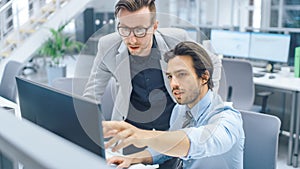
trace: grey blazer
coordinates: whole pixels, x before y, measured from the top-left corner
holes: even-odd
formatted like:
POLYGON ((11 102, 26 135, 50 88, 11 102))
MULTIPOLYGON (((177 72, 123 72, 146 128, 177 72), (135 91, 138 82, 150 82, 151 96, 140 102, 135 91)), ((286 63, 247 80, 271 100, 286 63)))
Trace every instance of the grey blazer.
MULTIPOLYGON (((132 89, 131 81, 129 56, 127 48, 118 33, 113 33, 100 38, 98 45, 98 52, 91 70, 90 76, 85 88, 84 92, 84 96, 97 101, 101 103, 101 98, 110 79, 112 78, 117 82, 113 91, 112 90, 114 97, 114 103, 113 110, 111 118, 113 120, 122 120, 126 119, 128 111, 130 101, 130 97, 132 89)), ((160 62, 163 72, 166 70, 167 64, 164 60, 163 54, 173 48, 181 41, 193 41, 188 36, 186 31, 176 28, 161 28, 156 31, 154 35, 156 39, 157 45, 161 53, 161 60, 160 62)), ((211 58, 214 66, 213 78, 214 86, 215 84, 214 90, 217 91, 221 74, 221 60, 216 56, 210 53, 211 58)), ((172 98, 172 93, 167 78, 164 72, 163 74, 164 82, 167 89, 172 98)))

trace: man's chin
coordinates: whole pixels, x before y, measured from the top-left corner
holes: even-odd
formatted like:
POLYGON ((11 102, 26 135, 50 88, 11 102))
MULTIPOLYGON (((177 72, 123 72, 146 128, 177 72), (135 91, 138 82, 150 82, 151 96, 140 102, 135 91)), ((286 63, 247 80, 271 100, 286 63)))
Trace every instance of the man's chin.
POLYGON ((129 48, 129 51, 131 55, 134 55, 139 56, 140 52, 138 49, 133 49, 129 48))
POLYGON ((183 105, 184 104, 181 99, 176 99, 176 100, 178 104, 183 105))

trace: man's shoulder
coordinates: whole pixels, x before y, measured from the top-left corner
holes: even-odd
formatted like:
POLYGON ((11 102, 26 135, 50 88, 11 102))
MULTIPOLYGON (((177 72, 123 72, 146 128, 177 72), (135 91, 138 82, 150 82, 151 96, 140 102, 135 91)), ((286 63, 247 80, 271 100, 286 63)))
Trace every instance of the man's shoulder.
POLYGON ((112 44, 114 44, 122 41, 122 40, 118 33, 114 32, 115 33, 111 33, 104 36, 100 37, 99 41, 102 42, 106 42, 103 44, 106 44, 112 46, 112 44))

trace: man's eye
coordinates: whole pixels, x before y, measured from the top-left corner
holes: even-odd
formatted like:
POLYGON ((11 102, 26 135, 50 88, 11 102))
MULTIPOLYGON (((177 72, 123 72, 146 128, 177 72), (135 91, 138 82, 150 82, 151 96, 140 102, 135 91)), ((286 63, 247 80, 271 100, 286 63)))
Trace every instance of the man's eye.
POLYGON ((123 27, 122 30, 125 31, 130 31, 130 29, 126 27, 123 27))
POLYGON ((171 75, 167 75, 168 80, 169 79, 172 79, 172 76, 171 75))
POLYGON ((180 73, 176 76, 181 77, 187 76, 186 75, 186 73, 180 73))
POLYGON ((136 34, 144 34, 145 33, 145 29, 143 28, 135 28, 134 30, 136 34))

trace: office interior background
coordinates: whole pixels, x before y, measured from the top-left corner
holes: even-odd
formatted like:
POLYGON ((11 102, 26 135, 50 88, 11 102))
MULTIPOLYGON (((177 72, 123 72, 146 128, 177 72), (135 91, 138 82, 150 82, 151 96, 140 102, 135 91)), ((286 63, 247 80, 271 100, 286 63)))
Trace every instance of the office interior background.
MULTIPOLYGON (((75 39, 87 45, 79 54, 92 60, 97 51, 97 42, 100 37, 115 31, 114 5, 116 1, 92 0, 84 0, 86 1, 75 0, 0 0, 0 77, 2 77, 6 63, 11 60, 15 60, 24 64, 29 69, 24 69, 23 75, 36 80, 47 83, 47 79, 44 77, 41 60, 37 52, 39 48, 50 36, 48 28, 55 28, 64 23, 70 21, 64 32, 70 35, 75 39)), ((281 35, 288 35, 290 39, 287 48, 288 52, 286 58, 279 61, 273 60, 272 56, 266 56, 270 58, 246 57, 242 55, 234 55, 220 52, 212 46, 212 50, 223 57, 242 59, 250 61, 254 67, 265 68, 270 61, 274 66, 275 70, 280 71, 281 67, 288 67, 293 74, 295 62, 295 48, 300 46, 300 0, 156 0, 159 23, 160 27, 178 27, 187 30, 191 37, 200 43, 204 43, 208 40, 212 40, 213 31, 221 31, 225 30, 225 33, 248 33, 250 34, 261 33, 281 35)), ((289 105, 292 101, 292 95, 272 90, 272 94, 268 98, 266 113, 278 116, 282 122, 281 131, 289 131, 290 125, 290 113, 293 109, 289 105)), ((74 68, 79 63, 71 59, 66 59, 70 61, 67 76, 73 76, 76 74, 87 76, 90 69, 79 70, 74 68)), ((255 91, 257 93, 270 89, 268 87, 256 86, 255 91)), ((262 105, 262 97, 255 97, 255 105, 262 105)), ((258 50, 272 50, 274 49, 262 48, 258 50)), ((274 48, 284 48, 281 46, 274 46, 274 48)), ((85 59, 76 57, 77 61, 85 59)))

